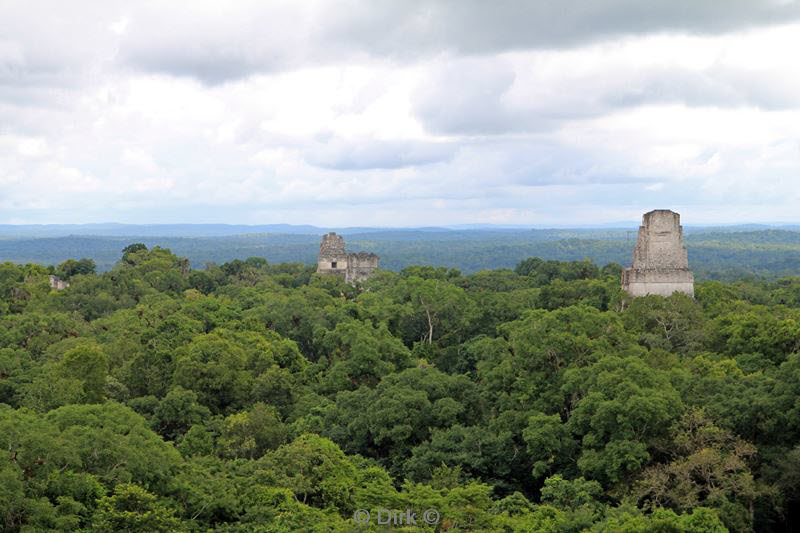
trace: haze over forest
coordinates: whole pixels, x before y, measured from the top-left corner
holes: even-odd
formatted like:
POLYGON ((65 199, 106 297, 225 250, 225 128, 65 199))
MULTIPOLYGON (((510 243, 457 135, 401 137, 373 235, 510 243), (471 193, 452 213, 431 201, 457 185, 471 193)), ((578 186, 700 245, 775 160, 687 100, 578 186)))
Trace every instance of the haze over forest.
MULTIPOLYGON (((345 236, 349 250, 375 252, 381 257, 381 268, 398 271, 412 265, 444 266, 470 273, 486 269, 513 268, 521 261, 532 256, 557 260, 590 260, 599 265, 615 263, 629 267, 637 232, 636 224, 627 228, 527 229, 485 226, 479 229, 417 228, 318 228, 311 226, 272 225, 261 226, 207 225, 100 225, 0 226, 0 258, 20 263, 30 262, 56 265, 70 258, 92 258, 100 271, 108 270, 118 261, 120 250, 131 243, 141 242, 151 247, 161 246, 189 259, 193 268, 202 268, 208 263, 219 263, 256 256, 272 263, 315 264, 321 235, 332 229, 345 236)), ((699 279, 735 279, 754 276, 770 279, 797 274, 800 263, 800 233, 794 225, 769 228, 763 225, 741 225, 722 227, 685 227, 691 265, 699 279)))

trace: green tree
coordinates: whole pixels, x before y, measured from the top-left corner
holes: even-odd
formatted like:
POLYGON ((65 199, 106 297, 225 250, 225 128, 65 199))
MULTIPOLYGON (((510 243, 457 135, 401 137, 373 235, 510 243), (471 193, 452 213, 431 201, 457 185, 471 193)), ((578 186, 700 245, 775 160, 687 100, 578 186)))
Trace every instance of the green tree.
POLYGON ((640 343, 651 349, 658 348, 674 353, 685 354, 700 351, 706 343, 705 318, 699 304, 687 295, 678 293, 666 298, 655 295, 646 296, 633 299, 623 314, 623 318, 626 328, 638 335, 640 343))
POLYGON ((594 279, 583 279, 568 281, 557 279, 541 288, 537 300, 538 306, 549 310, 553 310, 579 304, 589 305, 603 311, 608 310, 610 301, 610 292, 606 282, 594 279))
POLYGON ((650 368, 641 359, 634 357, 621 358, 614 356, 607 356, 591 366, 567 370, 564 388, 573 398, 579 398, 569 417, 568 424, 572 433, 582 441, 582 449, 577 464, 584 475, 602 482, 607 486, 626 481, 639 472, 651 458, 650 452, 660 440, 666 438, 669 425, 680 415, 683 405, 677 392, 671 385, 667 373, 650 368))
POLYGON ((252 378, 252 374, 246 370, 247 354, 245 348, 217 331, 212 333, 195 337, 190 343, 178 349, 176 356, 174 379, 176 384, 196 393, 201 404, 209 408, 215 414, 226 412, 241 407, 246 398, 249 397, 252 378))
POLYGON ((287 437, 287 429, 281 421, 275 408, 259 402, 253 405, 249 410, 231 415, 225 418, 217 445, 223 457, 256 459, 268 451, 277 447, 285 442, 287 437))
POLYGON ((370 324, 352 320, 347 320, 338 323, 334 329, 321 335, 320 346, 321 352, 325 354, 329 368, 322 383, 322 391, 329 393, 356 388, 361 385, 375 386, 383 376, 411 366, 411 356, 409 351, 400 340, 392 336, 385 326, 374 327, 370 324))
POLYGON ((145 252, 148 250, 147 246, 142 243, 134 243, 125 247, 122 251, 122 261, 131 264, 135 264, 135 260, 132 256, 140 252, 145 252))
POLYGON ((322 508, 332 506, 346 513, 353 510, 352 501, 358 476, 354 466, 336 444, 327 439, 314 435, 302 435, 290 443, 282 446, 258 460, 253 466, 254 470, 253 474, 259 482, 290 489, 300 502, 322 508))
POLYGON ((66 352, 60 364, 61 370, 65 377, 79 380, 82 384, 83 390, 83 400, 87 403, 98 403, 103 401, 105 397, 105 388, 108 369, 108 357, 97 344, 82 344, 66 352))
POLYGON ((768 489, 754 480, 749 464, 753 461, 757 452, 755 446, 714 425, 701 410, 692 410, 685 414, 671 432, 675 436, 671 462, 655 465, 645 470, 633 491, 639 499, 644 499, 649 507, 670 507, 679 511, 687 511, 701 506, 716 508, 728 527, 736 531, 751 530, 753 523, 753 505, 757 497, 768 489))
POLYGON ((123 531, 128 532, 179 531, 179 521, 173 516, 174 511, 158 501, 156 496, 136 485, 123 483, 116 486, 113 495, 102 498, 93 520, 93 529, 97 531, 123 531))
POLYGON ((62 279, 69 279, 77 275, 86 275, 95 274, 96 268, 96 263, 91 259, 85 258, 77 261, 73 259, 70 259, 64 262, 57 267, 56 272, 62 279))
POLYGON ((431 345, 435 339, 445 343, 460 339, 476 314, 474 305, 462 289, 444 280, 411 276, 402 280, 394 289, 397 299, 409 304, 414 313, 402 328, 405 341, 410 343, 418 340, 431 345))
POLYGON ((478 376, 496 401, 508 403, 503 407, 524 410, 533 408, 544 413, 557 413, 566 414, 573 402, 561 387, 565 371, 570 368, 585 367, 592 364, 607 354, 641 354, 641 348, 637 347, 633 338, 625 330, 618 314, 610 312, 602 312, 595 308, 581 305, 552 311, 532 310, 525 313, 521 319, 501 326, 500 331, 508 340, 510 351, 499 360, 488 359, 478 364, 478 376))
POLYGON ((194 425, 199 424, 206 420, 211 414, 208 408, 199 404, 197 394, 193 391, 185 389, 176 385, 159 403, 155 409, 151 423, 153 429, 165 438, 171 440, 176 440, 194 425))

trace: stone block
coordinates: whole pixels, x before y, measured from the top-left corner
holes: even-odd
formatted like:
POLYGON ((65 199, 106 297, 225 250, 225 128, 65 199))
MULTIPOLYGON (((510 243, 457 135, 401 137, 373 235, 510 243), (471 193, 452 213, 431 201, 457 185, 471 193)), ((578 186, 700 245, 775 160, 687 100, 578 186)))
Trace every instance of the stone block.
POLYGON ((694 296, 694 278, 688 264, 688 253, 684 243, 680 215, 669 210, 654 210, 643 215, 642 225, 639 229, 636 246, 633 253, 632 267, 624 270, 622 274, 622 288, 633 296, 642 296, 650 294, 669 296, 674 292, 680 292, 694 296))

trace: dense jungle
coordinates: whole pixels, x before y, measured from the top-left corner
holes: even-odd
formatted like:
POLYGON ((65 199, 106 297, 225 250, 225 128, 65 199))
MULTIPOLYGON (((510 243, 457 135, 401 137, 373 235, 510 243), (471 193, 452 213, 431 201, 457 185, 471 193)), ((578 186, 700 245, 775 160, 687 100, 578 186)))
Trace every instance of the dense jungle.
POLYGON ((114 266, 100 273, 92 259, 71 259, 56 265, 0 263, 0 530, 11 532, 58 531, 210 531, 315 532, 387 531, 387 525, 355 523, 353 513, 384 509, 417 512, 417 525, 392 525, 393 531, 504 532, 622 531, 703 532, 789 531, 797 525, 800 500, 800 277, 698 281, 695 296, 629 298, 619 289, 620 265, 526 258, 511 269, 482 270, 467 274, 453 268, 410 265, 398 271, 384 270, 354 287, 301 263, 271 263, 259 256, 196 268, 168 249, 137 243, 126 246, 114 266), (64 290, 50 289, 50 274, 71 284, 64 290), (425 510, 436 510, 436 523, 419 520, 425 510))

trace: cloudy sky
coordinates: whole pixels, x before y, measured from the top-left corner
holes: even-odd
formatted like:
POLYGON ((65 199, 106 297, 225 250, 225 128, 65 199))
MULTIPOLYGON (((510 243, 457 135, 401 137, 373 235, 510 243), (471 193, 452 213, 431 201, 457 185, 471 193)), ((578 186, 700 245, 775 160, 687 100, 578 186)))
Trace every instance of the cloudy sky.
POLYGON ((573 225, 637 220, 644 211, 665 207, 679 211, 685 224, 748 222, 800 222, 800 2, 793 0, 532 0, 144 1, 1 0, 0 5, 0 223, 191 222, 409 226, 471 223, 573 225))

